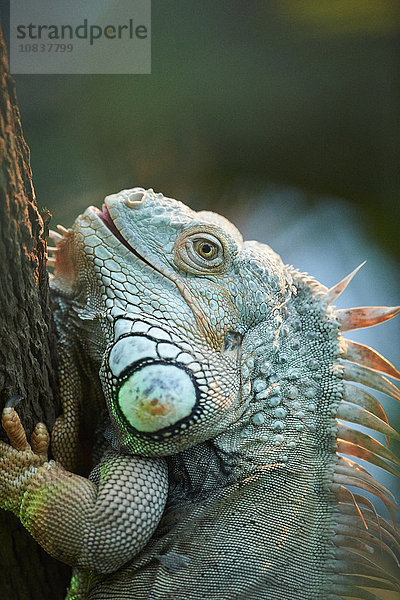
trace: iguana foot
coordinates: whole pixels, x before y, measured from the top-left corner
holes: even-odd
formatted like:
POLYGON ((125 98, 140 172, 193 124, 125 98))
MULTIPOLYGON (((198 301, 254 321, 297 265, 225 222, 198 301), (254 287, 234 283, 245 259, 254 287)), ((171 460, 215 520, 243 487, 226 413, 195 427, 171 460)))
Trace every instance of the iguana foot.
POLYGON ((33 432, 30 445, 27 440, 25 432, 18 415, 14 408, 4 408, 2 415, 2 425, 10 440, 10 445, 0 440, 0 507, 11 510, 18 515, 25 491, 29 481, 35 474, 41 465, 47 461, 47 454, 50 438, 46 426, 42 423, 38 423, 33 432))

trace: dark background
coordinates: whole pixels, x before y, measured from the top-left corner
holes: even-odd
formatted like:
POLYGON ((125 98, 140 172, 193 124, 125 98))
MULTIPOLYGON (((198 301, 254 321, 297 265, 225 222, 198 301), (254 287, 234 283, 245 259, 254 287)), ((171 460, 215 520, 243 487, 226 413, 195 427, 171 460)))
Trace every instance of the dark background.
POLYGON ((234 201, 243 186, 263 189, 268 182, 296 186, 313 194, 342 196, 355 206, 374 238, 388 253, 399 256, 400 177, 399 162, 399 2, 388 0, 218 0, 152 0, 152 74, 132 76, 15 76, 26 138, 31 148, 36 190, 40 204, 48 206, 58 218, 68 223, 92 198, 99 203, 104 195, 134 185, 152 187, 197 206, 212 207, 229 193, 229 202, 234 201))
MULTIPOLYGON (((190 0, 152 0, 152 75, 123 75, 15 76, 25 135, 31 149, 34 180, 39 205, 48 207, 54 215, 53 224, 71 225, 75 216, 91 203, 100 206, 104 195, 138 184, 182 200, 194 208, 215 209, 234 221, 246 235, 269 243, 300 270, 309 271, 327 285, 334 284, 366 258, 368 263, 339 305, 400 304, 400 288, 398 279, 400 203, 399 39, 400 4, 393 0, 190 0)), ((372 345, 400 365, 399 324, 392 322, 351 337, 372 345)), ((384 401, 393 420, 400 424, 394 401, 384 401)), ((8 3, 2 2, 3 28, 8 29, 8 3)))

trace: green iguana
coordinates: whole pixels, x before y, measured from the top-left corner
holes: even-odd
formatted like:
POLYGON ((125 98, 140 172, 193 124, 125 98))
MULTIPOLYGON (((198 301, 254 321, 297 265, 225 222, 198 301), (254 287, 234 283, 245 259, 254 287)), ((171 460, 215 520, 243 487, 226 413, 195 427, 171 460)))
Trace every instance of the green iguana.
POLYGON ((357 270, 331 289, 288 266, 266 245, 254 241, 244 242, 238 230, 225 218, 210 212, 194 212, 182 203, 149 190, 134 188, 107 197, 101 211, 90 206, 63 235, 53 233, 55 274, 51 284, 59 346, 59 377, 63 411, 53 428, 51 450, 55 460, 48 460, 49 435, 44 424, 38 424, 29 445, 14 407, 5 408, 2 422, 12 445, 0 444, 0 506, 13 512, 47 552, 75 568, 68 600, 165 600, 301 600, 376 599, 382 590, 400 590, 397 557, 400 541, 393 514, 397 507, 391 493, 361 466, 342 455, 360 457, 396 475, 399 461, 387 447, 352 426, 361 424, 389 437, 399 437, 389 424, 381 404, 357 382, 400 400, 400 392, 382 373, 400 379, 400 373, 373 349, 343 338, 341 332, 380 323, 400 313, 400 308, 368 307, 335 310, 330 304, 341 294, 357 270), (394 521, 380 516, 364 491, 382 499, 394 521), (80 430, 91 442, 91 451, 82 451, 80 430))

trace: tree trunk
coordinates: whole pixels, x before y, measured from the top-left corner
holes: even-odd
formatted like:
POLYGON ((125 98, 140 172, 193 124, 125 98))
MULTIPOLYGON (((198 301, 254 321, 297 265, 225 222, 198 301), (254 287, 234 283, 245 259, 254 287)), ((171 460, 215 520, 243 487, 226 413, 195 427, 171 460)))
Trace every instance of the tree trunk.
MULTIPOLYGON (((37 209, 31 174, 29 149, 24 140, 16 98, 14 82, 9 74, 6 47, 0 30, 0 71, 1 83, 0 106, 0 361, 0 410, 11 397, 18 395, 21 399, 16 407, 29 437, 36 422, 43 421, 51 428, 59 407, 57 396, 55 338, 49 306, 48 278, 46 270, 46 237, 49 214, 40 215, 37 209)), ((0 597, 9 600, 58 600, 64 597, 70 569, 45 553, 11 513, 0 511, 0 597)), ((0 435, 3 440, 7 439, 3 431, 0 435)))

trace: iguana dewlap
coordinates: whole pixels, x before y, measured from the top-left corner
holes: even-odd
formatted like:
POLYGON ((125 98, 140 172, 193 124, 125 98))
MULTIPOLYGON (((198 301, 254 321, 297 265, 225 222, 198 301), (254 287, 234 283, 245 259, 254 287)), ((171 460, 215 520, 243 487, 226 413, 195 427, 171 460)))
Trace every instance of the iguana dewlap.
POLYGON ((102 211, 90 206, 71 229, 55 235, 55 272, 51 286, 59 345, 59 377, 63 411, 53 428, 51 448, 54 460, 47 460, 48 434, 44 424, 37 425, 29 446, 14 408, 5 409, 2 420, 12 445, 0 443, 0 506, 13 511, 35 538, 53 556, 75 567, 68 600, 199 600, 336 600, 342 598, 376 599, 384 590, 399 594, 399 536, 393 516, 398 509, 390 492, 362 467, 343 455, 359 457, 397 475, 400 462, 388 447, 352 426, 359 423, 388 437, 400 437, 390 426, 380 403, 358 383, 400 400, 400 392, 383 374, 399 379, 400 374, 386 359, 372 349, 342 337, 343 331, 374 325, 397 315, 400 308, 366 307, 336 310, 331 306, 356 272, 330 289, 284 263, 266 244, 243 241, 239 232, 227 219, 210 212, 195 212, 177 201, 138 187, 107 197, 102 211), (378 516, 372 497, 381 498, 391 516, 378 516), (91 451, 81 449, 82 435, 91 441, 91 451))

